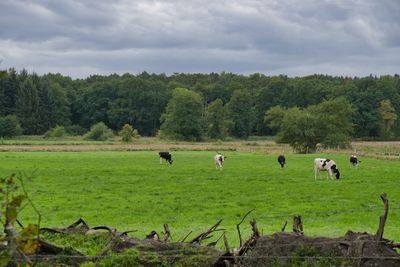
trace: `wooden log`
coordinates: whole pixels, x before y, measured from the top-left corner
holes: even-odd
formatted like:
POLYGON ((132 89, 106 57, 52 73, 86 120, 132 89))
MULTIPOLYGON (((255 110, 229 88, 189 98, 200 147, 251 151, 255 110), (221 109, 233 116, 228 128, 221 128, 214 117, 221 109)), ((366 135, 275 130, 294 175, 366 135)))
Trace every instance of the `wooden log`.
POLYGON ((389 202, 387 198, 387 195, 384 191, 380 196, 384 204, 384 212, 380 217, 379 226, 377 231, 376 238, 379 241, 381 241, 383 237, 385 224, 388 214, 389 206, 389 202))

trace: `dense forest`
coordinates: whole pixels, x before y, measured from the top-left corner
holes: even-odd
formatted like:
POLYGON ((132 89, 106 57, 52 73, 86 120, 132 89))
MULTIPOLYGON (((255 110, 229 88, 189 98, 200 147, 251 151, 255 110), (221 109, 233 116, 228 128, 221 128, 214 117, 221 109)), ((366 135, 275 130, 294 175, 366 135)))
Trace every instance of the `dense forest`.
POLYGON ((84 79, 75 79, 59 74, 39 75, 22 70, 9 69, 0 71, 0 118, 12 117, 17 119, 24 135, 39 135, 58 125, 64 125, 70 134, 82 134, 97 122, 102 122, 114 131, 118 131, 126 124, 130 124, 143 136, 156 136, 159 131, 168 133, 177 125, 181 126, 189 122, 195 125, 175 137, 184 139, 223 138, 227 136, 245 138, 251 135, 274 135, 278 132, 266 120, 266 112, 274 107, 305 109, 310 106, 317 105, 326 100, 344 98, 350 103, 353 111, 348 114, 353 126, 352 134, 353 138, 392 139, 400 136, 400 94, 400 76, 337 77, 325 75, 313 75, 304 77, 266 76, 262 74, 242 75, 230 73, 189 74, 177 73, 172 75, 143 73, 136 75, 130 74, 102 76, 94 75, 84 79))

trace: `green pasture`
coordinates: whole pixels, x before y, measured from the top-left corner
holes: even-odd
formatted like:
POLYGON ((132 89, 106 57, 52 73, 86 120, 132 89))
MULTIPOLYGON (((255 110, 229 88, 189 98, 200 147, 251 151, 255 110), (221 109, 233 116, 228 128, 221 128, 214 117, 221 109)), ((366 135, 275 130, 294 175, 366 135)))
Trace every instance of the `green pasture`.
MULTIPOLYGON (((222 218, 221 227, 226 229, 232 246, 237 246, 237 234, 236 225, 249 210, 255 209, 241 226, 245 237, 250 231, 249 219, 256 218, 259 229, 265 234, 279 231, 284 223, 288 221, 287 231, 291 231, 292 216, 298 213, 302 216, 305 234, 309 235, 340 236, 348 230, 376 233, 380 216, 383 211, 383 204, 379 196, 382 191, 387 192, 390 203, 390 210, 384 237, 400 241, 400 174, 399 161, 382 160, 371 158, 361 158, 362 162, 359 168, 350 167, 347 155, 341 154, 287 155, 287 166, 281 170, 276 160, 277 155, 226 151, 227 157, 223 171, 216 170, 213 160, 214 152, 204 151, 173 151, 174 165, 160 164, 157 151, 123 152, 98 151, 94 152, 0 152, 0 176, 4 177, 17 172, 34 173, 32 181, 26 183, 29 194, 42 216, 41 226, 60 227, 69 225, 80 217, 84 217, 90 226, 105 225, 116 228, 121 231, 135 229, 139 231, 130 235, 142 238, 152 230, 161 233, 163 224, 168 222, 175 242, 193 230, 188 239, 205 230, 222 218), (323 172, 319 180, 314 181, 313 162, 314 157, 328 157, 335 160, 342 174, 342 180, 328 180, 323 172)), ((27 207, 19 214, 23 224, 34 223, 37 219, 32 209, 27 207)))

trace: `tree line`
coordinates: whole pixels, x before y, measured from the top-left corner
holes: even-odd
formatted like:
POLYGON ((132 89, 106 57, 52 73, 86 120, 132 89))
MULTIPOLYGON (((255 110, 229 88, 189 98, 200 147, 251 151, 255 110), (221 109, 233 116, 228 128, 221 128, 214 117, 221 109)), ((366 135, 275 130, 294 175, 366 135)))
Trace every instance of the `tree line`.
POLYGON ((326 128, 313 136, 328 135, 334 131, 342 131, 342 134, 357 138, 392 139, 400 136, 400 121, 396 119, 400 114, 400 80, 399 75, 356 77, 340 77, 325 75, 314 75, 302 77, 268 76, 262 74, 242 75, 230 73, 189 74, 177 73, 171 75, 142 73, 135 75, 127 73, 122 75, 115 74, 106 76, 94 75, 84 79, 75 79, 59 74, 38 75, 24 70, 18 72, 14 69, 0 70, 0 125, 6 121, 17 121, 23 134, 30 135, 38 135, 43 134, 56 125, 63 125, 70 134, 82 134, 95 124, 101 122, 114 131, 119 131, 126 124, 132 125, 143 136, 154 136, 158 134, 171 138, 187 140, 199 140, 204 138, 223 139, 227 137, 246 138, 251 135, 277 135, 282 142, 288 140, 284 133, 290 125, 298 124, 295 128, 302 127, 306 124, 326 128), (344 128, 325 125, 321 122, 334 120, 345 122, 344 128), (329 102, 339 99, 337 103, 330 106, 329 102), (307 121, 308 116, 313 117, 314 122, 307 121), (277 111, 281 111, 281 116, 274 116, 277 111), (317 107, 325 102, 326 107, 317 107), (324 116, 317 113, 326 112, 324 116), (327 117, 335 113, 331 119, 327 117))

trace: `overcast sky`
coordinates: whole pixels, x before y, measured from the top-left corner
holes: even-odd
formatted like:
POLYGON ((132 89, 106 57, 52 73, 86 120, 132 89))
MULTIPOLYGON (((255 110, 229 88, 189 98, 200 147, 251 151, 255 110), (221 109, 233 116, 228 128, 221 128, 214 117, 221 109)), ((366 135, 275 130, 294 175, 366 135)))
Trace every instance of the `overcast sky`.
POLYGON ((83 78, 92 74, 131 73, 135 74, 143 72, 172 74, 176 72, 192 73, 229 72, 247 74, 259 72, 268 75, 285 74, 291 76, 302 76, 316 73, 332 75, 355 76, 379 75, 400 73, 400 0, 206 0, 112 0, 0 0, 0 70, 14 67, 18 70, 24 69, 41 74, 58 72, 76 78, 83 78))

